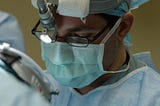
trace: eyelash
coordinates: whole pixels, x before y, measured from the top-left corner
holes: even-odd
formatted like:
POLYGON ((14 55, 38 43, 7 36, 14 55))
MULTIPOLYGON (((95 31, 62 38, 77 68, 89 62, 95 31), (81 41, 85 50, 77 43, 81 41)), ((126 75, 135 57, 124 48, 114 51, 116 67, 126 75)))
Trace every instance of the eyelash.
POLYGON ((78 34, 75 32, 70 32, 72 33, 67 33, 66 36, 76 35, 76 36, 87 37, 87 38, 91 37, 94 33, 90 33, 84 34, 86 33, 82 34, 78 34), (84 36, 84 35, 85 35, 86 36, 84 36))

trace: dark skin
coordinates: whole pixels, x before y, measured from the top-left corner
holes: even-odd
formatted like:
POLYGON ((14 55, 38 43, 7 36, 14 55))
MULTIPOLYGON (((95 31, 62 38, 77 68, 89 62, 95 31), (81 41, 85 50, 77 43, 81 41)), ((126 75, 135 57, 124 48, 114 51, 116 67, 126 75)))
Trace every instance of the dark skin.
MULTIPOLYGON (((126 52, 125 48, 123 44, 123 40, 127 33, 129 32, 133 22, 134 18, 132 14, 131 13, 127 13, 122 17, 122 21, 119 27, 118 28, 105 44, 104 51, 103 62, 103 66, 104 70, 108 70, 115 71, 119 69, 124 63, 126 59, 126 52)), ((63 37, 70 33, 74 33, 80 35, 80 36, 85 35, 90 35, 87 37, 91 38, 103 28, 108 22, 98 14, 96 15, 93 14, 86 17, 86 21, 84 24, 79 18, 64 16, 58 14, 54 14, 56 21, 58 32, 58 36, 63 37)), ((79 93, 83 95, 96 88, 100 86, 112 76, 112 74, 106 74, 104 75, 103 75, 87 86, 82 88, 75 88, 79 93)), ((100 43, 107 34, 108 33, 110 29, 108 28, 98 39, 93 42, 93 44, 100 44, 100 43)))

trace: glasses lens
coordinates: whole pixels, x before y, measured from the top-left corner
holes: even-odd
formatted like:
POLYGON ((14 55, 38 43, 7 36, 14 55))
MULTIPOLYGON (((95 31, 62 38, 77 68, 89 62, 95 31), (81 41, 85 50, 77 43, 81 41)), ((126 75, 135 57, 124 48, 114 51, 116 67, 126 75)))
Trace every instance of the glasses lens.
POLYGON ((89 39, 78 36, 67 36, 66 39, 67 43, 73 46, 79 47, 83 47, 88 45, 88 40, 89 39))

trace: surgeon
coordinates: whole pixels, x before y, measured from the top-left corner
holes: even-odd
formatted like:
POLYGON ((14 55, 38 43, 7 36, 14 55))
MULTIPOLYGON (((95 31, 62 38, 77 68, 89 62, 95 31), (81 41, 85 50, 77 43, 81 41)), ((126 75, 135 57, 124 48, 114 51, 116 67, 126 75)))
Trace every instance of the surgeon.
POLYGON ((16 18, 16 17, 9 13, 2 11, 0 11, 0 44, 2 44, 4 42, 8 43, 13 47, 23 52, 25 52, 25 46, 24 42, 23 35, 19 26, 19 24, 16 18))
POLYGON ((15 76, 14 76, 10 73, 7 72, 11 69, 10 68, 6 66, 4 62, 1 59, 0 61, 0 82, 1 80, 0 89, 0 106, 50 106, 50 105, 38 92, 33 89, 32 89, 25 84, 16 79, 15 76))
MULTIPOLYGON (((58 0, 58 4, 53 0, 51 0, 54 5, 56 5, 56 10, 52 12, 55 20, 55 29, 57 29, 57 33, 54 41, 46 42, 42 41, 42 57, 46 65, 47 73, 54 86, 55 87, 59 88, 59 95, 53 96, 52 101, 52 106, 160 106, 160 77, 159 73, 152 68, 143 61, 139 60, 135 56, 131 54, 124 44, 124 39, 129 32, 132 26, 134 20, 134 16, 131 12, 132 9, 134 9, 147 2, 149 0, 79 0, 58 0)), ((36 3, 32 0, 33 5, 37 8, 37 1, 36 3)), ((46 34, 45 38, 46 37, 48 39, 46 34)))
MULTIPOLYGON (((50 106, 50 105, 46 99, 37 91, 30 86, 29 86, 18 79, 13 72, 14 72, 12 68, 8 65, 6 64, 7 62, 3 60, 9 60, 11 64, 15 62, 15 59, 14 61, 10 61, 12 59, 8 56, 10 58, 5 57, 3 53, 3 48, 6 45, 11 46, 7 48, 11 49, 10 48, 10 47, 15 48, 13 49, 23 53, 24 52, 25 52, 24 44, 23 40, 23 36, 18 25, 18 23, 15 17, 12 15, 8 13, 0 11, 0 106, 50 106)), ((12 52, 8 54, 13 54, 13 52, 12 52)), ((23 63, 22 63, 18 65, 23 65, 23 63)), ((7 49, 4 50, 5 52, 7 49)), ((28 69, 27 71, 29 71, 28 69)))

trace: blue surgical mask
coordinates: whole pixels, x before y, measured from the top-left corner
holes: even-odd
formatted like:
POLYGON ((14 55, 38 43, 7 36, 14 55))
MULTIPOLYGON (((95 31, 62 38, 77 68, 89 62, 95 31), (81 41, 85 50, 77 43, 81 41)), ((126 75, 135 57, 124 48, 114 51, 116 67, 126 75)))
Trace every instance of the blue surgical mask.
MULTIPOLYGON (((86 86, 93 82, 95 80, 102 75, 108 73, 116 73, 125 71, 128 69, 116 71, 107 71, 103 69, 103 65, 102 63, 104 51, 104 43, 100 44, 90 44, 86 47, 77 47, 69 46, 67 43, 63 42, 56 42, 52 44, 48 44, 42 43, 42 57, 46 64, 46 67, 48 71, 57 81, 63 85, 68 86, 75 88, 81 88, 86 86)), ((118 25, 119 27, 119 24, 115 24, 116 27, 112 28, 110 32, 114 32, 113 29, 115 30, 118 25)), ((109 33, 110 35, 105 35, 107 36, 111 36, 114 33, 109 33)), ((120 23, 120 21, 116 21, 119 23, 120 23)), ((109 39, 109 37, 105 38, 108 39, 109 39)), ((108 40, 104 40, 104 42, 106 41, 108 40)))
POLYGON ((64 85, 69 86, 75 88, 81 88, 89 84, 99 77, 100 76, 106 73, 106 71, 103 71, 102 61, 103 55, 103 50, 104 46, 103 44, 97 45, 89 45, 87 48, 77 47, 68 46, 68 44, 61 42, 56 42, 53 44, 42 44, 42 55, 44 62, 45 60, 47 70, 58 82, 64 85))

